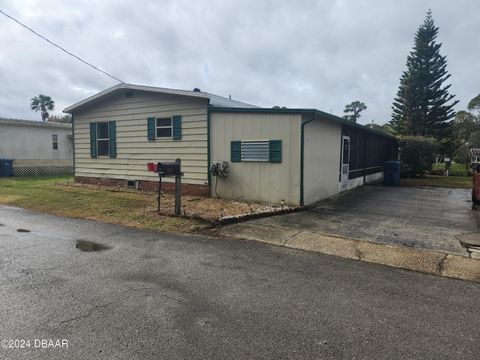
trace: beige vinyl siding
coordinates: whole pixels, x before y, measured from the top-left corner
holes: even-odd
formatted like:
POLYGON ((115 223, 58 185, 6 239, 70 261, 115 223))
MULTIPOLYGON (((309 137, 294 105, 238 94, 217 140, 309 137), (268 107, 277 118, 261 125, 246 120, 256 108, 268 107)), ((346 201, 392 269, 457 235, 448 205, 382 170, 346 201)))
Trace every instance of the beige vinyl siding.
POLYGON ((339 178, 341 131, 341 125, 328 120, 318 119, 305 125, 304 132, 304 204, 308 205, 331 196, 339 192, 339 178))
MULTIPOLYGON (((207 100, 174 95, 161 94, 133 91, 133 97, 126 97, 124 92, 100 102, 86 110, 74 114, 75 146, 75 176, 98 177, 135 180, 158 180, 158 174, 146 172, 146 162, 173 161, 177 158, 182 159, 183 182, 193 184, 207 184, 208 180, 207 167, 207 100), (89 122, 116 121, 116 132, 117 158, 102 157, 90 158, 90 135, 89 122), (162 139, 148 142, 147 133, 147 117, 170 117, 174 115, 182 115, 182 140, 162 139)), ((164 181, 174 181, 170 177, 164 181)))
POLYGON ((258 201, 269 203, 279 203, 283 200, 288 204, 299 204, 300 189, 300 129, 301 115, 243 113, 211 113, 211 161, 229 161, 230 173, 227 178, 218 178, 212 177, 212 196, 214 196, 215 181, 218 180, 217 189, 218 195, 225 198, 258 201), (246 162, 230 163, 230 144, 232 140, 282 140, 282 163, 256 162, 246 162))

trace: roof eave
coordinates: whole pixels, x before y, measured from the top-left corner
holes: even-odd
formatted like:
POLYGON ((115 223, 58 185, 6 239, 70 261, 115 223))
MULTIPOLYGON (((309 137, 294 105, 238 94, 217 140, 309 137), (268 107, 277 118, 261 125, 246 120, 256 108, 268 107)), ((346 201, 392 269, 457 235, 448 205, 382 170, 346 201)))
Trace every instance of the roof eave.
POLYGON ((124 83, 121 83, 116 85, 87 98, 68 107, 63 110, 64 113, 72 113, 80 108, 88 106, 88 104, 103 97, 122 89, 131 90, 151 92, 182 96, 197 98, 200 98, 208 100, 210 95, 202 92, 193 92, 184 90, 180 90, 154 87, 139 85, 128 84, 124 83))

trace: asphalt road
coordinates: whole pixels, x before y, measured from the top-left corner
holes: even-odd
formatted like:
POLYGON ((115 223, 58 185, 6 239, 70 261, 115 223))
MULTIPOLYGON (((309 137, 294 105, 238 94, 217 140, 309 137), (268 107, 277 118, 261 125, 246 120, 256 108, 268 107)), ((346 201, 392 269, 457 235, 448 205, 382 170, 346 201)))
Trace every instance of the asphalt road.
POLYGON ((185 236, 147 232, 113 225, 49 216, 12 208, 0 207, 0 339, 31 339, 31 348, 0 348, 0 358, 13 359, 369 359, 480 359, 480 284, 443 278, 246 241, 216 239, 200 236, 185 236), (95 241, 110 248, 99 252, 84 252, 74 246, 78 239, 95 241), (68 348, 34 348, 34 339, 68 340, 68 348), (20 228, 31 232, 17 232, 20 228))

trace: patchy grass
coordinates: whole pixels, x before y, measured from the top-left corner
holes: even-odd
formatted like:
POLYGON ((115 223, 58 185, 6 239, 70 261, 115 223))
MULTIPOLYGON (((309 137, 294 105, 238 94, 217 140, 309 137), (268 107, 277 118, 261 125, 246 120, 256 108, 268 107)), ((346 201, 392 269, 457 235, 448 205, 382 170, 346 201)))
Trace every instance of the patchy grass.
POLYGON ((156 197, 150 193, 130 192, 116 192, 104 190, 96 190, 74 186, 66 186, 67 182, 73 182, 72 177, 36 177, 34 178, 0 178, 0 204, 21 207, 52 214, 76 218, 89 219, 160 231, 169 231, 190 232, 202 229, 207 226, 207 222, 198 220, 166 216, 161 216, 156 213, 156 197))
MULTIPOLYGON (((453 161, 449 170, 449 174, 452 176, 472 176, 469 172, 469 168, 468 167, 467 169, 465 164, 455 163, 453 161)), ((432 167, 432 172, 431 170, 432 175, 444 175, 445 169, 445 165, 444 163, 440 163, 438 164, 434 164, 432 167)))
POLYGON ((56 215, 95 220, 160 231, 192 232, 205 228, 215 221, 223 217, 233 216, 243 214, 268 212, 279 209, 272 206, 246 202, 204 197, 188 196, 182 196, 182 217, 174 216, 174 194, 162 194, 161 203, 161 215, 157 214, 156 194, 140 192, 136 190, 107 187, 74 183, 72 177, 35 177, 33 178, 0 178, 0 204, 21 207, 56 215))
POLYGON ((425 186, 436 187, 455 188, 459 188, 472 189, 472 178, 465 176, 436 176, 433 175, 420 178, 409 178, 401 180, 401 186, 425 186))

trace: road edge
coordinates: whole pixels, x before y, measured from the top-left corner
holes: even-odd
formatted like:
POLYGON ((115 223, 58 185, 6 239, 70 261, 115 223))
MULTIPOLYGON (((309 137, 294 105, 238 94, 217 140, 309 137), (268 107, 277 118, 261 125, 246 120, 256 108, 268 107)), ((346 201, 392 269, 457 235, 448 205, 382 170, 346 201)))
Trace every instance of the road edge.
POLYGON ((210 231, 210 235, 221 236, 241 240, 252 240, 292 249, 296 249, 376 264, 446 277, 471 281, 480 282, 480 260, 432 250, 385 244, 374 242, 343 237, 334 235, 292 230, 276 231, 272 228, 272 232, 258 231, 255 225, 243 223, 210 231))

